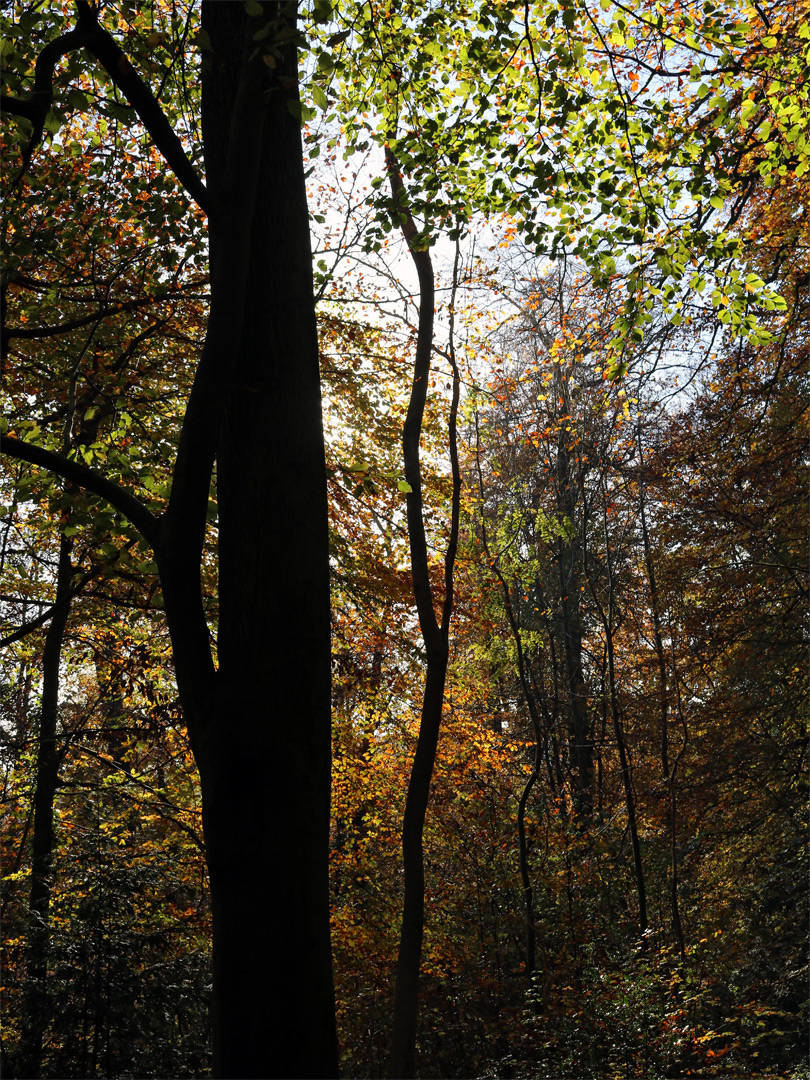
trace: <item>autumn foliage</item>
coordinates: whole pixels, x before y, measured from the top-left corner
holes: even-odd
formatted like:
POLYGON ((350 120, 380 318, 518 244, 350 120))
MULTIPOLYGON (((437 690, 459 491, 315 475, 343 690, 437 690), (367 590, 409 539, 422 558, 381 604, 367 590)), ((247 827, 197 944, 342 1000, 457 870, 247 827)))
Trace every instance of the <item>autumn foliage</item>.
MULTIPOLYGON (((428 575, 439 618, 453 495, 448 437, 454 367, 462 382, 457 442, 463 488, 447 676, 424 838, 425 902, 416 1062, 419 1077, 778 1077, 807 1078, 807 530, 810 291, 807 4, 575 3, 303 4, 302 119, 312 231, 330 522, 332 688, 331 931, 342 1076, 387 1076, 403 889, 401 826, 420 720, 426 653, 412 594, 402 444, 419 323, 419 294, 399 231, 406 216, 383 185, 387 161, 398 160, 408 189, 411 254, 432 250, 437 285, 430 377, 420 440, 428 575)), ((211 907, 200 782, 181 706, 155 556, 124 511, 20 447, 31 446, 104 474, 158 516, 167 507, 183 417, 205 336, 211 297, 204 215, 186 194, 120 91, 75 52, 65 52, 41 123, 30 104, 37 56, 72 17, 68 4, 16 5, 4 13, 4 387, 0 615, 0 777, 3 944, 3 1073, 11 1077, 198 1077, 211 1071, 211 907)), ((101 17, 145 76, 195 164, 201 154, 195 67, 209 48, 193 4, 100 5, 101 17)), ((200 569, 204 621, 217 659, 219 499, 214 469, 200 569)), ((260 4, 244 4, 261 49, 260 4)))

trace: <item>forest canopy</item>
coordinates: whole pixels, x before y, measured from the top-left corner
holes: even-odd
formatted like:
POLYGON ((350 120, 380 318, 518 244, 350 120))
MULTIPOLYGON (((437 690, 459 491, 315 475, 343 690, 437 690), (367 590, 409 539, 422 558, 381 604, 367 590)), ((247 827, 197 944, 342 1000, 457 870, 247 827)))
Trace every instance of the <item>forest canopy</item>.
POLYGON ((2 6, 2 470, 0 474, 0 856, 2 860, 3 1074, 12 1077, 731 1077, 807 1079, 808 352, 810 340, 810 5, 807 0, 530 0, 316 0, 300 2, 40 0, 2 6))

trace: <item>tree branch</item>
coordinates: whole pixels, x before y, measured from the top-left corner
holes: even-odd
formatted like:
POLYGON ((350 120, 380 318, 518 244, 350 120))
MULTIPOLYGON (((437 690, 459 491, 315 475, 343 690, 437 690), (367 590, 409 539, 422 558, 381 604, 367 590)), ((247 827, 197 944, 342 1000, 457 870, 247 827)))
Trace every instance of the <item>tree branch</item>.
MULTIPOLYGON (((50 620, 57 611, 58 605, 53 604, 33 619, 25 623, 18 629, 0 640, 0 648, 3 648, 17 641, 22 639, 50 620)), ((69 599, 76 595, 74 591, 69 599)))
MULTIPOLYGON (((192 827, 173 815, 160 812, 165 808, 178 814, 184 811, 168 799, 164 793, 150 784, 135 773, 109 756, 96 751, 85 745, 81 745, 77 747, 80 752, 88 755, 105 764, 110 768, 123 774, 126 779, 148 792, 156 798, 159 802, 150 804, 142 804, 160 815, 163 819, 171 822, 190 837, 201 851, 205 854, 205 845, 202 836, 192 827)), ((135 795, 130 795, 131 800, 135 801, 135 795)))
POLYGON ((118 314, 134 311, 140 308, 175 298, 173 296, 156 298, 152 297, 134 299, 122 304, 104 308, 86 315, 51 326, 23 327, 4 327, 4 333, 6 340, 17 339, 23 339, 27 340, 49 338, 73 331, 118 314))
POLYGON ((7 114, 19 116, 29 120, 31 123, 36 124, 41 111, 41 106, 40 102, 33 98, 27 100, 17 99, 5 94, 0 94, 0 111, 7 114))
POLYGON ((1 435, 0 440, 0 450, 13 458, 33 464, 54 473, 103 498, 126 517, 138 530, 154 550, 158 546, 159 522, 143 502, 123 487, 84 465, 57 453, 45 449, 8 435, 1 435))
POLYGON ((86 0, 77 0, 78 22, 75 28, 46 45, 37 57, 33 92, 27 101, 4 95, 1 102, 3 110, 28 119, 33 125, 33 133, 23 153, 23 164, 18 182, 26 172, 32 155, 42 138, 45 120, 53 100, 53 75, 57 63, 66 53, 85 48, 96 58, 135 111, 163 157, 188 194, 207 214, 211 208, 207 190, 186 154, 181 142, 150 89, 136 71, 110 33, 99 24, 96 9, 86 0))
POLYGON ((83 33, 87 50, 96 58, 135 111, 166 162, 191 198, 208 214, 210 210, 210 198, 206 188, 186 154, 181 142, 149 87, 136 71, 111 34, 99 24, 96 9, 86 0, 77 0, 79 27, 83 33))
POLYGON ((34 151, 42 139, 45 121, 53 100, 53 75, 55 67, 63 55, 82 48, 85 43, 84 30, 78 26, 45 45, 36 60, 34 86, 31 96, 27 100, 16 99, 4 94, 0 102, 4 111, 26 118, 32 123, 34 129, 22 155, 22 168, 14 183, 18 184, 26 173, 34 151))

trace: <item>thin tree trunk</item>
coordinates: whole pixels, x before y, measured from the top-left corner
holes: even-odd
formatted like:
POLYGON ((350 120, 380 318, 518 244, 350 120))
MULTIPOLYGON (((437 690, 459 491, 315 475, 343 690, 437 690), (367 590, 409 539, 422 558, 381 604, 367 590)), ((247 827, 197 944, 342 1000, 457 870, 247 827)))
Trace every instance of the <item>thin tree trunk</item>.
POLYGON ((41 1076, 43 1041, 49 1018, 48 999, 46 987, 50 936, 50 906, 52 887, 51 875, 55 841, 54 826, 54 807, 60 761, 57 749, 57 730, 60 663, 66 627, 70 611, 72 566, 71 560, 72 540, 61 535, 53 615, 46 634, 43 655, 42 699, 38 740, 32 839, 32 860, 26 968, 26 985, 24 998, 19 1077, 34 1078, 41 1076))
MULTIPOLYGON (((593 745, 587 708, 587 693, 582 662, 582 631, 580 615, 580 572, 582 541, 575 524, 575 491, 570 473, 570 454, 567 441, 566 417, 561 417, 558 439, 556 471, 557 490, 556 495, 558 513, 568 520, 571 534, 568 538, 560 537, 558 544, 558 571, 561 607, 561 634, 563 642, 570 715, 569 742, 576 777, 574 799, 575 809, 587 816, 591 814, 593 799, 593 745)), ((555 365, 555 392, 566 401, 567 397, 558 369, 555 365)))
POLYGON ((644 563, 650 590, 650 600, 653 623, 653 637, 657 663, 660 722, 660 749, 661 767, 664 780, 668 782, 670 774, 668 736, 668 702, 666 665, 661 627, 660 605, 659 596, 646 517, 643 481, 639 484, 639 505, 644 553, 644 563))
POLYGON ((548 713, 547 721, 553 755, 554 769, 559 802, 559 808, 564 821, 568 819, 568 809, 565 798, 565 782, 560 745, 557 735, 558 724, 561 710, 560 677, 559 665, 554 631, 552 620, 546 616, 546 626, 549 645, 550 664, 553 684, 552 701, 552 706, 548 713))
MULTIPOLYGON (((663 779, 667 786, 668 802, 668 824, 670 844, 670 908, 672 927, 681 958, 685 958, 685 947, 679 901, 678 866, 676 835, 676 768, 686 748, 686 737, 674 763, 670 769, 668 730, 669 706, 666 663, 661 626, 660 598, 656 578, 645 508, 644 480, 642 475, 639 485, 639 504, 644 552, 644 560, 650 592, 650 601, 653 624, 653 636, 657 662, 660 717, 660 751, 663 779)), ((643 452, 640 423, 638 441, 640 461, 643 469, 643 452)), ((674 677, 677 684, 677 669, 674 677)))
POLYGON ((518 804, 517 821, 519 870, 523 892, 526 941, 526 973, 530 982, 536 968, 536 931, 534 915, 534 898, 525 825, 526 806, 532 790, 539 776, 543 740, 541 723, 532 686, 530 681, 519 622, 515 614, 509 587, 498 564, 490 549, 484 510, 484 490, 480 464, 480 445, 478 416, 476 411, 475 419, 476 437, 476 461, 481 514, 482 545, 488 564, 497 578, 500 586, 510 631, 516 648, 519 680, 524 699, 529 712, 534 739, 534 758, 531 772, 522 789, 518 804))
POLYGON ((683 736, 682 743, 674 760, 669 779, 670 813, 670 866, 671 870, 670 889, 671 913, 674 933, 682 963, 686 958, 685 940, 679 902, 679 869, 677 849, 677 829, 676 776, 678 768, 685 754, 688 744, 688 729, 683 710, 673 644, 673 659, 676 711, 681 724, 683 736))
POLYGON ((524 915, 526 934, 526 974, 530 985, 536 966, 536 931, 534 913, 534 891, 532 885, 525 825, 525 816, 527 801, 538 778, 537 761, 524 785, 519 799, 517 816, 519 851, 519 868, 524 899, 524 915))
MULTIPOLYGON (((436 617, 433 591, 430 580, 422 496, 422 477, 419 448, 433 345, 435 287, 432 264, 428 250, 420 248, 416 226, 407 207, 407 199, 398 163, 392 152, 386 148, 386 162, 395 211, 417 271, 420 289, 419 322, 411 395, 403 432, 404 476, 411 490, 405 495, 413 590, 426 656, 426 677, 417 743, 407 792, 402 835, 404 883, 403 912, 395 982, 392 1033, 391 1074, 395 1080, 409 1080, 416 1075, 416 1041, 419 999, 419 981, 425 918, 424 905, 425 890, 423 833, 432 776, 436 758, 449 653, 449 631, 453 608, 453 575, 457 545, 460 501, 460 474, 458 462, 456 424, 459 395, 459 378, 453 346, 453 306, 451 302, 450 360, 453 371, 453 394, 448 429, 452 474, 451 526, 444 567, 444 596, 440 623, 436 617)), ((458 256, 454 276, 454 297, 458 256)))
MULTIPOLYGON (((606 512, 603 521, 603 528, 608 595, 606 611, 589 576, 588 583, 605 631, 608 674, 608 688, 611 717, 618 753, 630 835, 639 912, 638 919, 640 937, 644 936, 648 928, 646 893, 646 887, 637 822, 636 808, 631 769, 622 727, 615 668, 614 635, 614 619, 615 584, 611 561, 611 555, 606 512)), ((603 497, 608 498, 606 489, 603 497)))
MULTIPOLYGON (((631 770, 622 728, 616 683, 613 641, 609 615, 605 627, 607 639, 609 694, 611 716, 618 752, 630 834, 639 911, 639 933, 642 938, 648 928, 645 879, 637 823, 636 809, 631 770)), ((612 604, 612 599, 609 603, 609 614, 612 604)))

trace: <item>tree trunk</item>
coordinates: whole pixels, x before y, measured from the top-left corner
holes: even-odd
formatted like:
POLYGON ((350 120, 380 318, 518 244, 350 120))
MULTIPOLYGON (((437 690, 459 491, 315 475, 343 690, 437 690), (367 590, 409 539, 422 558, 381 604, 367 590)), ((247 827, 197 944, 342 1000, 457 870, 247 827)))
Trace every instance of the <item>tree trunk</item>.
POLYGON ((603 530, 605 558, 604 562, 607 581, 607 609, 602 603, 589 575, 587 581, 604 629, 607 665, 609 706, 619 759, 631 845, 638 903, 638 915, 639 935, 643 940, 648 928, 646 886, 637 821, 636 806, 631 766, 622 726, 615 666, 614 632, 615 583, 611 560, 611 555, 606 504, 608 493, 603 475, 603 492, 605 503, 603 510, 603 530))
POLYGON ((213 1033, 215 1074, 221 1077, 335 1077, 337 1057, 329 927, 328 859, 330 783, 330 644, 328 518, 310 241, 299 118, 295 2, 252 5, 203 2, 202 126, 207 186, 203 185, 166 115, 87 0, 77 0, 77 28, 37 60, 37 79, 65 53, 85 48, 98 60, 139 117, 167 163, 209 220, 211 299, 206 335, 181 429, 168 507, 158 519, 131 491, 67 456, 3 435, 3 448, 105 498, 132 521, 155 552, 162 585, 178 689, 200 778, 213 910, 213 1033), (219 667, 215 667, 200 582, 212 473, 216 459, 219 514, 219 667))
MULTIPOLYGON (((440 623, 437 619, 430 577, 422 497, 422 474, 419 449, 433 344, 435 282, 430 255, 419 243, 416 226, 410 213, 398 163, 393 153, 386 147, 386 160, 394 207, 394 218, 398 219, 418 274, 420 293, 419 323, 411 393, 403 431, 403 451, 405 478, 411 489, 406 496, 407 521, 413 592, 426 654, 426 675, 417 745, 408 785, 402 835, 404 883, 403 912, 395 984, 392 1029, 391 1077, 402 1080, 416 1076, 416 1043, 425 895, 423 832, 438 742, 449 653, 449 631, 453 608, 453 576, 459 526, 460 486, 456 427, 459 396, 459 377, 453 346, 453 299, 450 318, 450 360, 453 371, 453 393, 448 429, 452 476, 452 501, 450 535, 444 562, 444 595, 440 623)), ((457 248, 453 295, 457 278, 458 256, 457 248)))
POLYGON ((232 339, 223 386, 223 412, 217 448, 217 494, 219 514, 219 625, 215 709, 200 757, 206 842, 213 906, 214 1066, 219 1077, 332 1077, 338 1074, 329 926, 328 851, 330 816, 330 619, 326 481, 311 256, 300 128, 288 105, 298 103, 296 48, 287 39, 274 74, 259 82, 261 144, 253 190, 227 186, 241 179, 220 156, 224 147, 233 149, 235 105, 244 87, 236 84, 231 56, 243 52, 242 75, 255 48, 251 31, 284 9, 266 4, 263 19, 248 19, 243 6, 210 3, 203 18, 216 53, 202 101, 208 180, 227 212, 211 225, 212 293, 229 269, 229 202, 253 199, 241 335, 232 339))
POLYGON ((437 749, 448 657, 438 654, 428 661, 419 736, 408 786, 402 836, 404 886, 403 909, 395 987, 392 1033, 391 1080, 408 1080, 416 1076, 416 1041, 419 997, 419 984, 424 926, 424 908, 425 886, 423 846, 423 832, 432 775, 437 749))
MULTIPOLYGON (((516 650, 519 682, 530 718, 534 740, 532 771, 523 786, 518 803, 517 818, 519 871, 523 893, 526 942, 526 973, 530 986, 536 966, 536 930, 534 914, 534 891, 531 881, 531 870, 529 862, 529 849, 525 827, 526 809, 531 792, 539 777, 543 740, 543 734, 536 697, 529 673, 529 662, 524 652, 520 623, 512 602, 510 588, 499 566, 497 557, 493 557, 489 544, 486 521, 484 488, 480 464, 480 449, 479 418, 476 410, 475 419, 476 449, 476 466, 481 512, 480 522, 482 546, 488 563, 500 585, 505 611, 516 650)), ((554 791, 553 779, 549 762, 550 790, 554 791)))
MULTIPOLYGON (((575 780, 574 803, 577 811, 587 816, 591 814, 593 799, 593 748, 587 704, 587 692, 582 663, 582 630, 580 614, 580 576, 582 557, 582 539, 576 526, 576 493, 571 468, 566 415, 560 419, 557 450, 556 475, 557 490, 556 495, 557 511, 563 521, 568 520, 569 536, 560 536, 558 543, 558 569, 561 609, 561 635, 563 641, 570 715, 569 742, 575 780)), ((559 370, 555 367, 555 392, 567 402, 567 394, 559 370)))
POLYGON ((56 584, 56 602, 44 644, 42 695, 35 784, 32 844, 32 857, 25 995, 18 1076, 22 1078, 35 1078, 41 1076, 43 1040, 49 1013, 46 987, 50 933, 51 872, 54 848, 54 806, 60 761, 56 745, 60 664, 65 631, 70 610, 71 560, 72 540, 62 535, 60 545, 56 584))
POLYGON ((611 601, 609 601, 608 618, 604 626, 607 638, 608 678, 611 717, 618 751, 630 835, 639 912, 638 918, 640 938, 644 936, 648 927, 645 878, 643 868, 631 769, 622 728, 615 673, 615 666, 613 642, 613 630, 610 620, 611 601))
MULTIPOLYGON (((673 931, 682 961, 685 957, 685 945, 680 913, 676 824, 676 767, 683 751, 676 757, 676 764, 670 767, 668 730, 669 700, 659 595, 646 516, 643 474, 639 484, 639 505, 644 553, 644 561, 650 592, 650 601, 653 624, 653 635, 657 661, 660 719, 660 751, 663 779, 668 788, 668 822, 670 845, 670 908, 673 931)), ((643 469, 643 450, 640 421, 638 436, 639 457, 643 469)), ((674 668, 676 681, 678 668, 674 668)))

